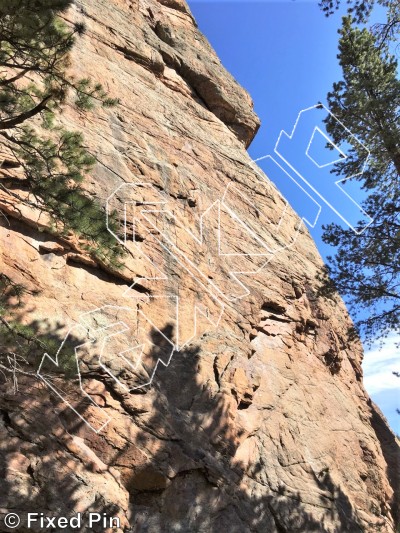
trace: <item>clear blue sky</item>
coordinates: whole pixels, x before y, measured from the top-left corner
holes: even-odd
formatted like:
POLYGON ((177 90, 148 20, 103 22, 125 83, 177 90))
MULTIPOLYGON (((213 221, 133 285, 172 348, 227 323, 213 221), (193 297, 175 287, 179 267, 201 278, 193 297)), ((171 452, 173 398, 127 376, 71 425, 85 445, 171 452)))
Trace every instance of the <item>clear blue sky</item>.
MULTIPOLYGON (((338 29, 341 25, 341 12, 327 19, 319 9, 317 0, 281 0, 277 1, 263 0, 256 2, 241 0, 229 1, 191 0, 189 4, 201 30, 212 44, 224 65, 249 92, 254 100, 256 111, 262 122, 260 131, 249 149, 250 156, 254 159, 273 153, 275 144, 282 129, 290 134, 300 111, 321 102, 326 104, 326 96, 334 81, 341 79, 341 72, 337 59, 338 29)), ((365 369, 367 375, 366 384, 371 384, 371 395, 384 412, 392 426, 398 432, 399 418, 395 410, 400 404, 397 383, 393 379, 390 365, 377 367, 377 355, 374 351, 365 369)), ((323 257, 335 251, 321 241, 321 225, 341 221, 330 209, 324 208, 315 228, 310 230, 323 257)), ((278 174, 267 172, 269 176, 297 210, 296 199, 287 192, 285 182, 278 174)), ((392 340, 387 351, 382 354, 382 364, 386 358, 391 364, 398 355, 392 340)), ((377 11, 374 20, 383 20, 382 11, 377 11)), ((262 160, 259 166, 265 170, 269 169, 262 160)))

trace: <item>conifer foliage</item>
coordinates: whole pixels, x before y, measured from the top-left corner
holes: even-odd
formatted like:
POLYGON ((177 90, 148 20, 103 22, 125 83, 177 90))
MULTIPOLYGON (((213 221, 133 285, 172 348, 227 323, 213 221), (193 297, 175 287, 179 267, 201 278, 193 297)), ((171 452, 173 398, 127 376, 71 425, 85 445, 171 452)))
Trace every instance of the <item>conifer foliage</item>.
POLYGON ((335 13, 342 5, 346 5, 349 13, 354 19, 356 23, 365 23, 369 21, 373 9, 375 5, 379 5, 385 8, 386 14, 386 21, 374 24, 371 29, 376 38, 378 45, 395 41, 398 39, 400 28, 400 0, 347 0, 347 3, 343 0, 320 0, 319 5, 325 14, 329 16, 335 13))
MULTIPOLYGON (((73 0, 0 0, 0 141, 23 169, 25 177, 22 184, 34 197, 36 206, 50 215, 57 230, 63 233, 72 232, 81 238, 92 255, 105 262, 117 264, 121 251, 106 227, 104 211, 96 201, 85 193, 81 185, 85 176, 91 169, 95 161, 84 147, 84 139, 80 133, 66 130, 58 125, 56 119, 66 103, 71 101, 82 110, 90 110, 96 102, 103 106, 114 106, 118 101, 109 98, 100 84, 93 83, 88 79, 75 80, 68 75, 69 54, 76 40, 85 30, 83 25, 78 24, 71 28, 62 22, 60 16, 71 4, 73 0)), ((0 187, 7 188, 5 184, 0 182, 0 187)), ((15 195, 10 186, 8 192, 15 195)))
MULTIPOLYGON (((371 12, 376 0, 351 0, 347 1, 347 5, 350 12, 354 15, 358 22, 364 22, 369 16, 371 12)), ((346 3, 339 0, 322 0, 318 3, 322 9, 327 16, 332 15, 335 11, 339 9, 341 3, 346 3)), ((386 2, 386 0, 379 0, 382 2, 386 2)))
MULTIPOLYGON (((376 37, 366 29, 355 26, 351 17, 345 17, 340 31, 339 58, 344 78, 335 84, 328 96, 329 107, 333 113, 371 152, 364 174, 358 177, 368 196, 362 207, 375 220, 359 235, 334 223, 324 228, 323 240, 337 248, 336 256, 330 259, 329 273, 340 293, 349 299, 354 315, 359 318, 358 324, 369 339, 395 331, 400 331, 400 120, 400 83, 398 79, 396 58, 390 54, 387 44, 377 43, 376 37)), ((359 144, 354 143, 348 157, 335 164, 334 172, 341 178, 350 178, 361 171, 366 158, 359 144)), ((343 136, 344 130, 329 116, 326 121, 328 132, 338 145, 345 140, 343 136)))

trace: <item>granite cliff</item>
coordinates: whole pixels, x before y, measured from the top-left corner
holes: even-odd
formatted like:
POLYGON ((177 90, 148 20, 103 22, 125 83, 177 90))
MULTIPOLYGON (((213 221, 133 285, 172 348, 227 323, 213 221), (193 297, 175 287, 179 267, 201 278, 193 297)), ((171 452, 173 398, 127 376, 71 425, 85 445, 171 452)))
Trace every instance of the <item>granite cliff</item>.
MULTIPOLYGON (((10 512, 68 516, 95 511, 120 517, 120 531, 159 533, 184 532, 277 533, 310 532, 394 532, 398 509, 399 457, 395 437, 363 388, 361 343, 350 334, 352 323, 339 296, 320 297, 317 277, 323 263, 307 230, 270 181, 252 163, 246 151, 259 126, 249 95, 230 77, 197 26, 184 0, 81 0, 64 16, 67 23, 84 22, 87 30, 73 51, 71 67, 77 76, 89 74, 122 102, 116 108, 83 115, 67 107, 61 120, 72 129, 81 130, 97 163, 86 183, 87 191, 123 221, 115 236, 127 250, 124 269, 117 270, 93 260, 74 237, 56 237, 29 197, 23 204, 1 188, 0 193, 0 271, 27 288, 22 308, 15 308, 14 317, 60 345, 65 338, 79 364, 67 380, 58 370, 72 357, 60 350, 57 361, 45 357, 39 376, 34 375, 44 354, 36 354, 37 367, 24 367, 11 378, 5 371, 0 377, 0 519, 10 512), (75 370, 83 380, 81 391, 75 370)), ((13 191, 18 191, 18 177, 24 177, 3 146, 0 180, 13 178, 13 191)), ((24 519, 18 531, 27 531, 24 519)))

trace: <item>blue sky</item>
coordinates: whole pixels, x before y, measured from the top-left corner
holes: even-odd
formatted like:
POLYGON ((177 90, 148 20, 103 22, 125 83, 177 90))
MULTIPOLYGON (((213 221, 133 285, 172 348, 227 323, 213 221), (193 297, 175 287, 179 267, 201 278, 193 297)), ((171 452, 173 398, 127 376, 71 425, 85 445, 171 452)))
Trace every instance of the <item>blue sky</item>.
MULTIPOLYGON (((224 65, 250 93, 255 103, 255 109, 262 122, 261 129, 249 149, 250 156, 255 159, 271 154, 282 163, 274 153, 274 147, 282 129, 291 134, 300 111, 321 102, 326 104, 326 96, 334 81, 341 79, 341 72, 337 59, 337 31, 340 26, 342 12, 326 19, 319 8, 317 0, 261 0, 257 2, 242 0, 191 0, 189 4, 201 30, 212 44, 224 65)), ((396 368, 400 371, 399 353, 395 346, 396 339, 391 337, 380 352, 375 346, 367 352, 364 360, 365 383, 371 395, 381 408, 394 429, 399 433, 399 418, 395 409, 400 406, 399 388, 391 371, 396 368)), ((323 258, 335 251, 321 241, 322 225, 332 222, 342 223, 340 218, 322 203, 323 208, 315 228, 310 229, 323 258)), ((269 164, 267 159, 258 163, 286 197, 296 210, 301 211, 299 201, 287 187, 287 180, 269 164)), ((348 189, 360 201, 362 197, 355 185, 348 189)), ((383 20, 382 11, 375 11, 374 21, 383 20)), ((296 160, 299 166, 305 150, 296 160)), ((340 203, 341 194, 338 189, 336 200, 340 203)), ((350 215, 354 206, 349 206, 346 216, 350 215)))

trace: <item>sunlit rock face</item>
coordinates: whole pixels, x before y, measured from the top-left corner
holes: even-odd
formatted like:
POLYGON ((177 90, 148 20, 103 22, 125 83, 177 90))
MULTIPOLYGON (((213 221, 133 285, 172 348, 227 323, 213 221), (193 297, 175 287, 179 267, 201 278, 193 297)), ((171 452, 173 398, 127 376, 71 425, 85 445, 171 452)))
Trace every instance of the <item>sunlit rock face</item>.
MULTIPOLYGON (((250 160, 246 149, 260 125, 249 96, 225 70, 197 26, 184 0, 82 0, 65 15, 66 22, 85 22, 86 32, 73 50, 71 67, 76 77, 89 76, 101 82, 121 105, 83 115, 68 106, 61 119, 68 128, 84 132, 86 145, 98 162, 84 185, 111 212, 117 213, 121 223, 114 235, 127 250, 124 269, 118 271, 91 259, 76 239, 55 237, 47 228, 46 218, 35 210, 33 198, 23 204, 0 188, 1 271, 30 291, 14 315, 61 347, 57 365, 46 357, 37 377, 19 373, 16 381, 0 374, 0 457, 1 461, 0 514, 38 512, 50 516, 97 512, 120 518, 120 531, 140 533, 202 532, 213 533, 352 532, 394 532, 395 495, 398 478, 398 450, 395 439, 362 386, 361 344, 350 336, 351 322, 340 298, 319 296, 317 277, 323 263, 307 230, 273 185, 250 160), (59 372, 69 363, 69 379, 59 372)), ((0 178, 23 176, 10 164, 0 171, 0 178)), ((100 523, 90 528, 85 518, 80 531, 112 531, 100 523)), ((37 365, 24 370, 36 373, 44 353, 33 353, 37 365)), ((24 520, 18 531, 29 531, 24 520)))

